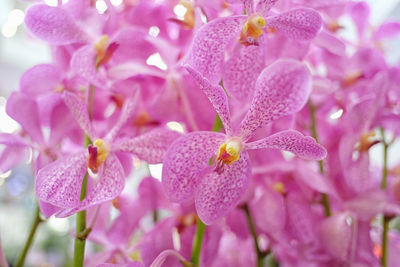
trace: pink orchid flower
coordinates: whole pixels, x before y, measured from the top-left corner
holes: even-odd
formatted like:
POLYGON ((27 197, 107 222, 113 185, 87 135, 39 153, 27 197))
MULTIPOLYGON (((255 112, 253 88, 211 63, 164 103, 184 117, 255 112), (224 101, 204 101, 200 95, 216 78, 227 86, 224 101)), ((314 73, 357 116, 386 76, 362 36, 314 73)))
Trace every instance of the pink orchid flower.
POLYGON ((235 207, 245 192, 250 174, 250 163, 247 150, 266 148, 273 148, 289 151, 303 158, 316 160, 323 159, 326 155, 325 149, 315 142, 313 138, 304 136, 299 132, 292 130, 282 131, 260 140, 253 142, 248 142, 256 129, 280 117, 298 112, 306 103, 311 87, 311 77, 306 67, 301 63, 291 60, 281 60, 271 65, 264 70, 257 79, 255 96, 248 112, 241 123, 238 131, 234 131, 231 124, 227 97, 223 89, 219 86, 214 85, 189 65, 187 68, 215 108, 225 128, 226 134, 211 132, 195 132, 184 135, 173 143, 168 150, 164 161, 162 181, 167 195, 172 201, 182 203, 194 198, 197 212, 204 223, 211 224, 235 207), (208 165, 211 157, 213 162, 212 166, 208 165))
POLYGON ((71 93, 64 93, 64 99, 66 104, 81 127, 93 142, 89 147, 69 156, 59 159, 51 164, 47 165, 38 172, 36 182, 36 193, 39 200, 63 209, 56 214, 60 217, 65 217, 87 208, 113 199, 119 195, 124 187, 125 179, 124 171, 120 161, 115 153, 120 151, 134 154, 140 158, 150 163, 161 163, 164 156, 164 152, 168 149, 168 144, 179 136, 178 132, 162 129, 157 129, 141 136, 129 139, 127 138, 116 138, 120 129, 132 115, 135 109, 135 105, 138 94, 126 100, 123 111, 119 119, 104 139, 98 138, 94 131, 93 125, 89 119, 88 111, 86 104, 71 93), (93 181, 93 186, 89 180, 89 187, 86 198, 80 202, 81 183, 88 169, 93 173, 97 174, 97 179, 93 181))
POLYGON ((315 37, 320 29, 322 24, 320 15, 314 10, 306 8, 297 8, 277 15, 267 16, 270 10, 276 1, 259 1, 255 9, 253 0, 244 0, 244 6, 248 16, 239 15, 220 18, 215 19, 201 27, 195 36, 187 59, 187 63, 198 71, 213 84, 219 82, 222 73, 224 82, 229 93, 239 99, 247 98, 252 96, 251 90, 258 76, 265 66, 265 55, 268 51, 263 39, 264 32, 279 32, 288 38, 300 41, 308 41, 315 37), (236 40, 238 45, 235 46, 235 51, 230 59, 224 65, 225 52, 236 40))

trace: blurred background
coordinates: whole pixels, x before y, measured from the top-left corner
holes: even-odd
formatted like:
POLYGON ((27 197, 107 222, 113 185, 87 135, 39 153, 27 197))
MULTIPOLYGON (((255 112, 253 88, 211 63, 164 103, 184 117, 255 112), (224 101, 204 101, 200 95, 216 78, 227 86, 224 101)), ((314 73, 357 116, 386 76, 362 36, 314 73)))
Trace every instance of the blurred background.
MULTIPOLYGON (((45 43, 31 37, 23 24, 25 11, 32 2, 11 0, 0 0, 0 132, 12 133, 18 129, 18 125, 6 115, 5 110, 6 99, 12 91, 18 89, 19 80, 24 71, 36 64, 51 62, 49 49, 45 43)), ((0 237, 9 262, 13 262, 18 255, 27 236, 32 218, 35 212, 36 200, 34 194, 32 172, 29 164, 19 166, 11 172, 5 173, 0 173, 0 237)), ((74 224, 74 218, 64 219, 49 218, 48 222, 41 225, 35 239, 35 242, 28 256, 28 266, 68 266, 68 257, 72 252, 73 239, 68 237, 74 224), (38 261, 41 265, 33 265, 38 261)), ((400 19, 400 0, 368 0, 371 7, 371 25, 376 26, 388 19, 400 19)), ((391 52, 389 62, 395 63, 400 61, 400 40, 396 39, 387 48, 391 52)), ((343 18, 340 24, 346 26, 342 34, 350 40, 356 37, 354 26, 348 25, 350 18, 343 18)), ((160 174, 160 166, 150 166, 151 174, 159 178, 160 174)), ((100 13, 104 11, 104 0, 97 0, 96 5, 100 13)), ((56 6, 58 0, 44 0, 47 5, 56 6)), ((121 4, 123 0, 113 0, 113 4, 117 5, 121 4)))

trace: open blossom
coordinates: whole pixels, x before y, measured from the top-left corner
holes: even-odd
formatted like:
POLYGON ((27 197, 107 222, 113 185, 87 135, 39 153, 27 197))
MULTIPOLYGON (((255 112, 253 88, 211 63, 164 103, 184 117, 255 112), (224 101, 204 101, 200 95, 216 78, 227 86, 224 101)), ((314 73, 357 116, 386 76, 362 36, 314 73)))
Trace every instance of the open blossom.
POLYGON ((193 39, 192 47, 188 54, 187 63, 197 70, 212 83, 218 83, 222 75, 225 87, 229 93, 239 99, 246 99, 252 96, 252 89, 258 76, 265 66, 265 54, 268 53, 263 37, 270 32, 278 32, 291 39, 302 41, 308 41, 315 37, 321 27, 321 17, 316 11, 306 8, 298 8, 276 15, 269 15, 269 11, 276 1, 259 1, 255 9, 253 0, 244 0, 244 7, 248 15, 223 17, 214 20, 201 27, 193 39), (234 51, 232 56, 224 65, 225 51, 234 44, 234 51))
POLYGON ((227 134, 212 132, 195 132, 187 134, 175 141, 168 150, 164 161, 162 181, 167 194, 172 201, 183 203, 194 198, 197 212, 204 223, 211 224, 231 210, 240 200, 246 190, 250 173, 250 163, 247 150, 266 148, 272 148, 285 150, 307 159, 323 159, 326 154, 325 149, 316 143, 313 138, 304 136, 299 132, 292 130, 282 131, 260 140, 252 142, 248 142, 256 129, 282 116, 292 114, 300 110, 307 100, 311 88, 309 72, 303 64, 290 60, 281 60, 266 68, 260 75, 256 83, 256 93, 250 108, 238 130, 234 130, 231 124, 227 96, 221 87, 214 85, 189 65, 187 68, 215 108, 220 117, 227 134))
POLYGON ((138 96, 127 99, 122 113, 119 119, 104 139, 99 138, 95 133, 87 111, 87 107, 84 102, 71 93, 65 93, 64 98, 66 104, 70 109, 81 127, 93 142, 87 149, 62 158, 42 168, 38 173, 36 180, 36 193, 39 200, 57 207, 62 208, 56 215, 64 217, 94 205, 111 200, 118 196, 124 187, 125 181, 125 176, 122 164, 115 153, 120 151, 132 153, 150 163, 157 163, 161 162, 169 142, 178 137, 179 133, 177 132, 165 129, 157 129, 138 137, 128 139, 126 138, 116 138, 120 129, 132 115, 135 109, 136 100, 138 96), (89 180, 89 189, 84 200, 80 201, 81 185, 85 174, 88 170, 98 175, 97 179, 89 180))

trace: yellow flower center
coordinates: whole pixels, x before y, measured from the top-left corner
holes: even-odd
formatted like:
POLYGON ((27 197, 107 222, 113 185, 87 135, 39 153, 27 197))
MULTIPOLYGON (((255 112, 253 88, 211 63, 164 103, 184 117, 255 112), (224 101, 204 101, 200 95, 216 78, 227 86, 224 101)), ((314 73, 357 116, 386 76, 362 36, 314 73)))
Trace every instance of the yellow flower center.
POLYGON ((228 165, 233 163, 240 159, 240 153, 242 152, 243 148, 243 144, 240 138, 238 137, 233 137, 228 139, 225 143, 221 144, 217 152, 217 156, 216 160, 220 163, 222 163, 228 165))
POLYGON ((107 48, 109 44, 109 39, 108 35, 102 35, 100 38, 94 45, 95 50, 97 51, 96 62, 99 62, 104 56, 106 52, 107 48))
POLYGON ((281 182, 278 182, 274 183, 272 187, 274 191, 279 192, 277 193, 284 194, 285 192, 285 185, 281 182))
POLYGON ((263 28, 265 27, 266 23, 265 19, 263 17, 256 14, 252 14, 249 18, 244 25, 242 29, 240 37, 239 42, 240 43, 246 46, 253 45, 257 45, 257 39, 261 36, 263 32, 263 28))

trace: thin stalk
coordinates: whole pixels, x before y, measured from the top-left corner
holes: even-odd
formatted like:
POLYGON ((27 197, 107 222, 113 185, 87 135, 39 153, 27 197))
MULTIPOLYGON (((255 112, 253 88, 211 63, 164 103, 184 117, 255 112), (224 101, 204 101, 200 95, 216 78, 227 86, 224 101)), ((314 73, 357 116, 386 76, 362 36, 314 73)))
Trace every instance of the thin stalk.
POLYGON ((380 129, 383 145, 384 146, 383 157, 383 165, 382 174, 381 189, 384 190, 386 189, 387 185, 388 170, 387 166, 388 158, 388 148, 389 146, 387 142, 386 144, 385 133, 385 132, 383 128, 380 129))
MULTIPOLYGON (((382 226, 383 227, 382 234, 382 242, 381 246, 382 248, 382 252, 381 263, 382 267, 387 267, 388 265, 388 237, 389 227, 390 217, 385 215, 383 215, 382 226)), ((382 175, 381 188, 382 190, 386 190, 387 185, 388 169, 387 164, 388 166, 388 149, 389 145, 386 141, 385 135, 385 131, 382 127, 380 130, 382 138, 382 142, 384 146, 383 157, 383 164, 382 175)))
POLYGON ((205 231, 206 226, 199 218, 197 219, 196 230, 193 242, 192 252, 191 263, 192 261, 194 267, 198 267, 200 262, 200 258, 202 243, 205 231))
MULTIPOLYGON (((319 142, 318 137, 318 135, 316 123, 315 108, 311 100, 309 100, 308 103, 309 110, 311 123, 310 127, 313 138, 318 142, 319 142)), ((324 208, 324 212, 326 217, 328 217, 331 215, 330 204, 329 198, 327 194, 323 193, 321 194, 322 198, 321 202, 324 208)), ((323 162, 321 159, 319 162, 319 170, 322 175, 324 175, 325 171, 324 170, 323 162)))
MULTIPOLYGON (((84 254, 86 238, 88 234, 86 230, 86 210, 84 210, 77 213, 76 230, 76 236, 75 240, 74 253, 73 266, 76 267, 81 267, 83 266, 84 258, 84 254)), ((82 183, 80 199, 82 201, 86 196, 87 185, 88 173, 86 173, 82 183)))
POLYGON ((388 238, 389 226, 390 218, 386 217, 388 216, 383 216, 383 222, 382 241, 382 252, 381 263, 382 267, 387 267, 388 265, 388 238))
POLYGON ((24 263, 28 252, 34 240, 34 237, 38 228, 39 224, 43 221, 40 217, 40 210, 39 205, 37 205, 35 213, 35 215, 30 231, 26 242, 21 254, 18 259, 16 264, 15 265, 16 267, 20 267, 24 266, 24 263))
POLYGON ((89 119, 92 120, 93 116, 94 97, 95 92, 95 88, 92 84, 92 86, 90 86, 88 97, 88 109, 89 119))
POLYGON ((262 267, 264 259, 267 254, 268 253, 263 253, 260 249, 258 242, 257 234, 255 226, 252 218, 250 212, 249 208, 247 204, 246 204, 242 207, 246 215, 247 220, 250 230, 250 232, 253 238, 254 244, 256 250, 257 258, 257 267, 262 267))

